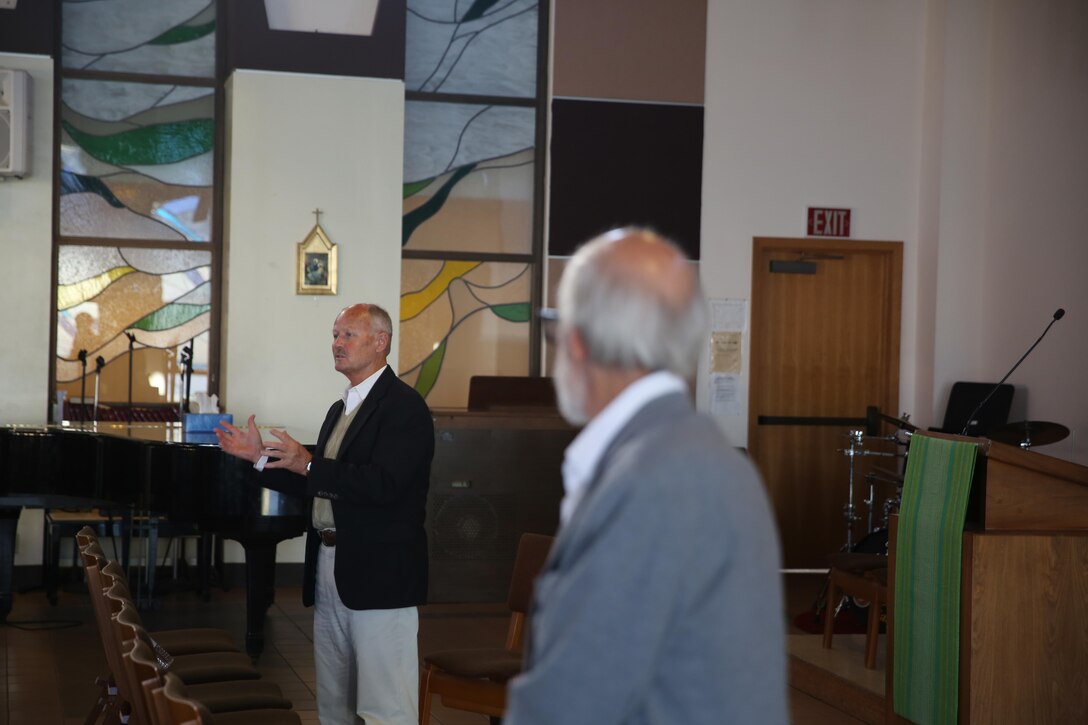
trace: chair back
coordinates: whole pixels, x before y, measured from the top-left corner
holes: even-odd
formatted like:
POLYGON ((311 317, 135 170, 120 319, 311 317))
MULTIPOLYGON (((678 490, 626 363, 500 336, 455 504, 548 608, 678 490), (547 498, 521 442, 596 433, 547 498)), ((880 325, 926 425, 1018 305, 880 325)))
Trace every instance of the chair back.
POLYGON ((167 722, 156 710, 156 705, 152 694, 154 690, 162 686, 162 673, 156 661, 154 653, 146 643, 139 639, 134 639, 131 643, 131 648, 124 656, 130 682, 139 687, 139 692, 142 708, 147 715, 151 723, 167 722))
POLYGON ((967 382, 961 381, 954 383, 950 391, 942 426, 940 432, 958 435, 968 426, 968 435, 977 436, 986 436, 991 432, 1007 423, 1014 395, 1014 385, 1005 383, 995 389, 994 383, 967 382), (978 423, 971 426, 968 418, 978 405, 992 392, 991 397, 973 417, 978 423))
POLYGON ((91 541, 81 549, 81 559, 83 563, 89 595, 109 671, 120 691, 122 699, 128 701, 133 694, 127 684, 125 673, 121 641, 117 638, 114 625, 111 619, 111 609, 104 590, 100 567, 100 562, 105 562, 104 558, 96 554, 101 551, 96 541, 91 541))
POLYGON ((519 649, 524 630, 525 619, 532 601, 534 581, 544 566, 555 537, 525 532, 521 537, 516 555, 507 602, 511 615, 505 646, 507 650, 514 651, 519 649))
POLYGON ((76 533, 76 537, 77 545, 81 548, 91 543, 98 543, 97 535, 92 527, 85 525, 76 533))
POLYGON ((512 612, 527 613, 532 599, 534 581, 542 569, 555 537, 525 532, 520 539, 513 569, 507 603, 512 612))
POLYGON ((119 613, 112 616, 109 622, 107 648, 107 658, 118 689, 122 699, 130 705, 137 716, 137 722, 154 722, 147 711, 140 684, 126 659, 126 655, 131 652, 133 642, 136 638, 136 629, 142 629, 134 607, 130 602, 123 602, 119 613))
POLYGON ((186 723, 212 723, 212 717, 206 708, 198 702, 189 697, 183 683, 177 676, 167 672, 163 678, 163 686, 154 690, 153 695, 155 700, 156 712, 160 717, 158 721, 167 725, 182 725, 186 723))

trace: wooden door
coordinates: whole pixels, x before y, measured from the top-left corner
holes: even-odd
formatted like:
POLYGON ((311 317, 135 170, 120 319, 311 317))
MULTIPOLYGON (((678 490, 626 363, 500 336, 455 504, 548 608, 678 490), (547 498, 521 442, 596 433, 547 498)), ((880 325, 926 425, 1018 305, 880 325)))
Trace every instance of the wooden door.
MULTIPOLYGON (((826 555, 843 547, 847 540, 847 520, 844 513, 849 491, 850 457, 840 451, 849 448, 849 431, 864 428, 868 405, 894 417, 898 404, 898 383, 902 242, 755 238, 753 254, 751 349, 748 443, 750 454, 762 473, 774 505, 783 547, 784 566, 791 568, 826 566, 826 555)), ((855 542, 868 532, 865 503, 870 488, 863 475, 874 466, 885 471, 899 471, 899 457, 855 456, 853 505, 860 520, 850 526, 855 542)), ((895 455, 898 447, 894 443, 866 437, 858 449, 895 455)), ((895 492, 893 483, 876 482, 875 519, 883 519, 882 502, 895 492)))

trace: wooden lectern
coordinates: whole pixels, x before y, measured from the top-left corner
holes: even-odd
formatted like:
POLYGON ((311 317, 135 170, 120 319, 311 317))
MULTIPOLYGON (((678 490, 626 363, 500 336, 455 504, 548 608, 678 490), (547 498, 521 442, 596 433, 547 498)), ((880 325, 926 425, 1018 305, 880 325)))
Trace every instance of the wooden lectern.
MULTIPOLYGON (((1034 451, 982 439, 972 487, 962 548, 959 702, 958 720, 962 723, 1088 722, 1088 468, 1034 451)), ((902 721, 893 714, 892 671, 894 640, 889 636, 887 695, 888 722, 902 721)), ((894 618, 894 604, 888 613, 894 618)))

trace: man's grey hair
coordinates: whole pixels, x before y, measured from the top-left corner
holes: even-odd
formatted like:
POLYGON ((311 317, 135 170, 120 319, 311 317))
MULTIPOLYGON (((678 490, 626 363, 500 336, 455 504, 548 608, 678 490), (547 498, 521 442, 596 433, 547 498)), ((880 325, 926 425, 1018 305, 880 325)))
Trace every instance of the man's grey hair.
POLYGON ((385 352, 387 355, 391 349, 393 328, 392 325, 392 320, 388 312, 380 306, 375 304, 368 304, 368 310, 371 327, 371 331, 375 333, 380 332, 384 332, 388 335, 388 340, 385 352))
POLYGON ((708 310, 696 270, 691 269, 692 281, 690 294, 679 304, 645 279, 609 263, 605 252, 610 244, 621 238, 633 235, 643 235, 670 246, 684 259, 683 253, 674 243, 646 229, 628 228, 607 233, 588 242, 575 253, 564 271, 558 291, 560 324, 578 331, 586 344, 590 361, 623 369, 667 370, 687 379, 695 375, 708 330, 708 310))

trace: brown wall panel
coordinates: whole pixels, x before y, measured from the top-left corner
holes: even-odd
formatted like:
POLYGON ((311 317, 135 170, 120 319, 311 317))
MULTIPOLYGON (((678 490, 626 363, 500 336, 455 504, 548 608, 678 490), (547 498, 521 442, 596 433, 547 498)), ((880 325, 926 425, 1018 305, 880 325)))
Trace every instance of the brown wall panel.
POLYGON ((554 0, 554 41, 553 92, 556 97, 576 97, 702 104, 704 99, 706 0, 554 0))

